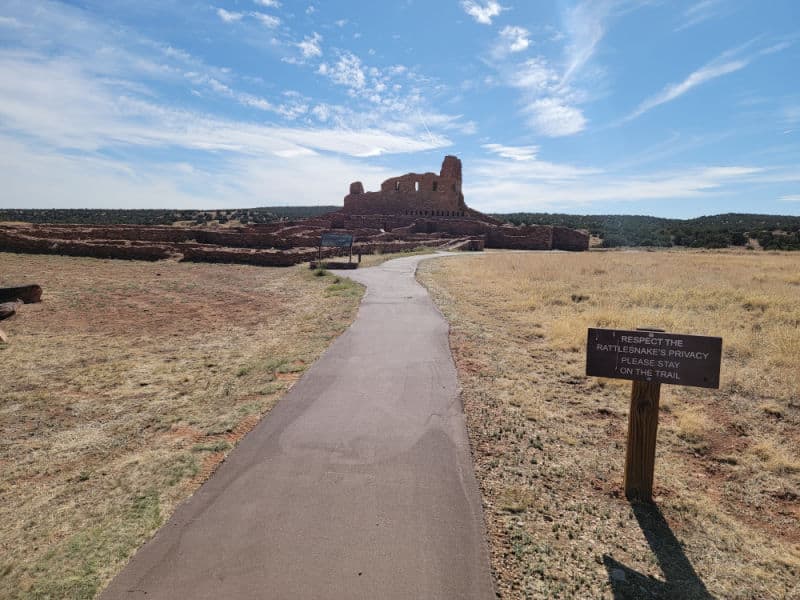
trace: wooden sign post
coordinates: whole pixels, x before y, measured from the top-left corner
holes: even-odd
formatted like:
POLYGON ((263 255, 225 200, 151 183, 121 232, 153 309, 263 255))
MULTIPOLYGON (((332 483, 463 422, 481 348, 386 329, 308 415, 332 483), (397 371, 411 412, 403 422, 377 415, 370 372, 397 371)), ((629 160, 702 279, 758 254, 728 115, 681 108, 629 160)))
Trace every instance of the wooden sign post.
POLYGON ((624 485, 626 498, 652 503, 652 493, 661 383, 711 388, 719 388, 722 338, 665 333, 661 330, 643 329, 632 331, 589 328, 588 333, 586 375, 633 380, 629 416, 624 485))

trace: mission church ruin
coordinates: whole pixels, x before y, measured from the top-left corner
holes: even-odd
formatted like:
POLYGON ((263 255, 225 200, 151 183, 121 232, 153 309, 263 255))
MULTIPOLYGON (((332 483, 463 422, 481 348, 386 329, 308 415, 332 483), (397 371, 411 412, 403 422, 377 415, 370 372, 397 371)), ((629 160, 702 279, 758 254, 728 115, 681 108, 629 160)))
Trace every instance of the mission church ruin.
POLYGON ((459 236, 473 236, 480 245, 491 248, 542 250, 556 249, 577 251, 589 249, 589 237, 587 233, 562 227, 540 226, 514 226, 500 221, 466 206, 462 189, 462 163, 456 156, 445 156, 439 175, 431 172, 422 174, 412 173, 388 179, 381 184, 381 191, 366 193, 360 180, 350 184, 350 192, 344 199, 344 206, 342 210, 332 214, 332 226, 346 228, 363 226, 379 227, 387 231, 409 230, 419 233, 459 236))
POLYGON ((382 183, 380 192, 364 192, 362 183, 358 181, 350 184, 350 192, 344 199, 343 212, 351 214, 378 214, 412 216, 463 217, 468 210, 465 204, 462 189, 462 162, 454 156, 448 156, 444 159, 439 175, 431 172, 423 174, 410 173, 405 175, 388 179, 382 183))

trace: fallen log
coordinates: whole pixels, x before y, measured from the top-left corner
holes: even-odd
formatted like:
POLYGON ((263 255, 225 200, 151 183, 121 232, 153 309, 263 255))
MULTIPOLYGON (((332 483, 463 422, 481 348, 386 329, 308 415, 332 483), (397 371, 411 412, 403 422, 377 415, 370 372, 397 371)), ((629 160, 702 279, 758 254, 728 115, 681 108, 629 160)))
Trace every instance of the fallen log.
POLYGON ((14 315, 18 309, 21 304, 24 303, 20 300, 15 301, 11 302, 0 303, 0 320, 6 319, 14 315))
POLYGON ((18 287, 0 288, 0 303, 7 302, 12 302, 16 300, 22 300, 25 304, 41 302, 42 292, 41 286, 33 284, 35 285, 30 285, 18 287))

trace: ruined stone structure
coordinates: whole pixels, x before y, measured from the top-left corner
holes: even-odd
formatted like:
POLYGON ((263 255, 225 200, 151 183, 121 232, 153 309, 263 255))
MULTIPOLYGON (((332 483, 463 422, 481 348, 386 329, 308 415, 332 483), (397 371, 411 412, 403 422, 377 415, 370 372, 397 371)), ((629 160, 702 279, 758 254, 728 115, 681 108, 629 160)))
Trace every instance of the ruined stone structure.
POLYGON ((540 250, 558 249, 575 251, 588 250, 589 238, 587 233, 560 227, 540 226, 525 226, 517 227, 503 223, 468 207, 465 203, 462 191, 462 163, 456 156, 446 156, 439 173, 411 173, 383 181, 380 192, 365 192, 361 182, 352 182, 349 193, 344 199, 344 207, 332 220, 333 226, 348 229, 359 227, 379 227, 385 231, 397 232, 406 230, 421 233, 457 236, 472 236, 480 239, 489 248, 540 250))
POLYGON ((463 217, 468 212, 462 191, 462 172, 461 161, 453 156, 447 156, 444 160, 439 175, 431 172, 421 174, 411 173, 398 177, 391 178, 381 183, 381 192, 365 192, 361 182, 355 182, 350 185, 350 193, 344 198, 343 213, 357 215, 378 214, 382 215, 438 217, 463 217))
MULTIPOLYGON (((361 182, 352 182, 342 210, 302 221, 224 228, 116 225, 112 226, 0 224, 0 251, 40 253, 141 260, 172 260, 238 263, 268 266, 286 266, 316 259, 321 233, 332 230, 346 230, 355 236, 354 253, 397 252, 422 246, 481 251, 484 247, 529 250, 588 250, 589 238, 587 233, 560 227, 509 225, 469 208, 465 203, 462 191, 462 167, 459 158, 446 156, 439 173, 409 174, 384 180, 380 192, 365 192, 361 182)), ((337 255, 338 249, 326 248, 321 251, 323 258, 337 255)))

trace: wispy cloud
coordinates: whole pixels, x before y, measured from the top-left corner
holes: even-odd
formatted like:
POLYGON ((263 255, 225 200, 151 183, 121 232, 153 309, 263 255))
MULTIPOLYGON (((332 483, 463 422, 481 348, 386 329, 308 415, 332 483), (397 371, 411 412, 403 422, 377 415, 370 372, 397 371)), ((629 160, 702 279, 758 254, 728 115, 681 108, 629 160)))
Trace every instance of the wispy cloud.
POLYGON ((558 72, 541 56, 505 68, 505 76, 508 84, 522 91, 524 101, 522 112, 531 128, 543 135, 550 137, 562 137, 576 134, 584 129, 587 122, 583 112, 573 103, 577 93, 569 86, 563 86, 558 72))
POLYGON ((778 200, 779 202, 792 203, 800 203, 800 194, 794 194, 790 195, 784 195, 779 197, 778 200))
POLYGON ((731 3, 724 3, 719 0, 702 0, 690 6, 682 13, 683 21, 675 30, 680 31, 695 26, 719 16, 730 8, 725 5, 731 3))
POLYGON ((534 145, 522 146, 509 146, 493 143, 485 144, 482 147, 501 157, 516 161, 531 161, 535 160, 539 151, 539 147, 534 145))
POLYGON ((217 8, 216 12, 220 19, 226 23, 230 23, 239 21, 244 17, 243 13, 238 12, 234 12, 228 11, 222 8, 217 8))
POLYGON ((588 1, 584 0, 565 12, 564 24, 568 41, 566 52, 566 65, 563 72, 562 84, 568 83, 589 62, 606 33, 607 21, 613 8, 619 1, 606 0, 588 1))
POLYGON ((329 78, 335 83, 355 90, 359 90, 364 88, 366 81, 366 77, 360 58, 351 52, 347 51, 340 53, 336 61, 329 63, 326 62, 319 65, 317 72, 329 78))
POLYGON ((762 168, 748 166, 698 167, 690 170, 627 174, 541 161, 485 160, 476 165, 474 180, 469 182, 470 204, 481 210, 490 212, 584 210, 597 203, 692 199, 715 194, 723 190, 735 188, 764 175, 762 168))
POLYGON ((526 28, 519 26, 507 26, 500 30, 498 40, 492 52, 495 59, 498 60, 510 54, 521 52, 527 49, 531 45, 530 37, 530 33, 526 28))
POLYGON ((22 26, 19 20, 12 17, 0 16, 0 27, 15 28, 19 28, 22 26))
POLYGON ((692 73, 680 83, 668 85, 659 93, 641 103, 625 120, 630 121, 659 106, 676 99, 703 83, 742 69, 748 65, 750 60, 735 60, 709 63, 692 73))
POLYGON ((278 17, 257 11, 250 14, 252 16, 265 26, 271 29, 278 27, 282 21, 278 17))
POLYGON ((281 4, 278 0, 254 0, 255 3, 262 6, 270 8, 280 8, 281 4))
POLYGON ((490 61, 500 72, 504 83, 521 91, 523 107, 521 111, 529 128, 547 137, 561 137, 575 135, 587 128, 588 120, 581 106, 593 95, 585 90, 594 85, 593 78, 598 70, 594 68, 589 78, 584 76, 606 32, 612 18, 627 11, 636 9, 639 5, 631 0, 583 0, 562 11, 563 33, 553 40, 563 47, 561 58, 539 56, 519 62, 510 61, 514 54, 528 49, 531 44, 529 30, 518 26, 507 26, 500 31, 499 40, 490 50, 490 61))
POLYGON ((524 109, 530 116, 530 123, 541 133, 550 137, 559 137, 572 135, 580 132, 586 127, 586 119, 580 109, 571 105, 564 99, 556 97, 548 97, 533 101, 524 109))
POLYGON ((491 25, 493 18, 501 14, 502 11, 507 10, 500 3, 495 0, 487 0, 482 2, 477 0, 462 0, 461 5, 464 11, 477 22, 486 25, 491 25))
POLYGON ((322 40, 322 36, 316 32, 313 32, 311 36, 307 36, 300 42, 295 45, 300 49, 300 50, 304 59, 308 59, 322 56, 322 50, 320 44, 322 40))
POLYGON ((622 121, 630 121, 663 104, 676 100, 696 87, 723 76, 742 70, 760 57, 782 51, 790 46, 792 42, 784 41, 744 56, 742 56, 743 50, 751 46, 754 42, 749 42, 741 47, 728 50, 693 72, 680 82, 667 85, 661 92, 645 100, 622 121))

